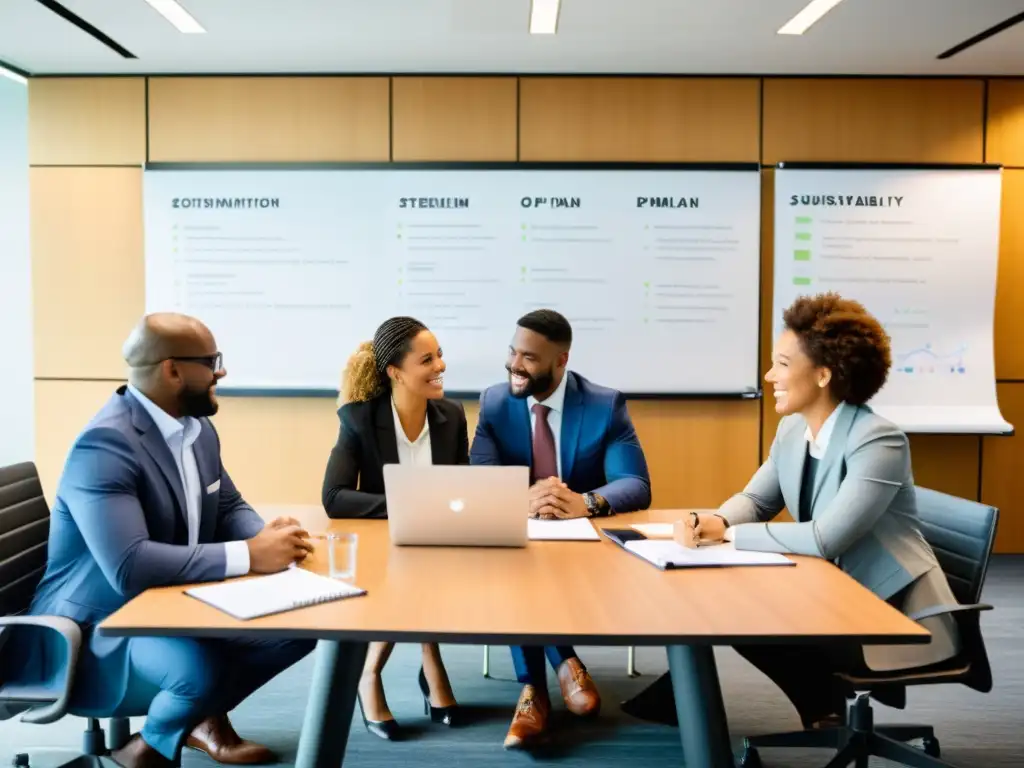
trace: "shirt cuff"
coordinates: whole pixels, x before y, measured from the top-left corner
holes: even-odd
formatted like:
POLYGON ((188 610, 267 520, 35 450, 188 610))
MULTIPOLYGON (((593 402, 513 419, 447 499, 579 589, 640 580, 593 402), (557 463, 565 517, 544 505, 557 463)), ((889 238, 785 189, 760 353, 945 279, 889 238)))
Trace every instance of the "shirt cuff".
POLYGON ((735 536, 735 528, 731 526, 725 530, 724 535, 724 540, 727 542, 734 542, 735 536))
POLYGON ((250 567, 250 560, 248 547, 246 541, 235 541, 225 543, 225 549, 226 569, 225 578, 229 578, 248 574, 250 567))

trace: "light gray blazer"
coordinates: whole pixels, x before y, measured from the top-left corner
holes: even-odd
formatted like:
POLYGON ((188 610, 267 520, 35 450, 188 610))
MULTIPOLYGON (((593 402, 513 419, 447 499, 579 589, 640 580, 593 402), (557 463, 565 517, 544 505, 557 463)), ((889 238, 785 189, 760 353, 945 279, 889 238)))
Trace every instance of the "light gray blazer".
MULTIPOLYGON (((735 546, 740 549, 808 555, 828 559, 877 596, 909 614, 925 608, 958 604, 931 548, 920 532, 908 439, 895 425, 876 414, 867 406, 843 405, 836 418, 825 454, 820 461, 813 485, 810 522, 769 522, 787 507, 795 519, 799 511, 804 462, 807 455, 806 422, 800 414, 782 418, 768 458, 744 489, 724 503, 719 512, 734 527, 735 546)), ((933 633, 929 645, 864 647, 866 661, 874 669, 900 669, 935 663, 949 658, 960 650, 955 622, 947 613, 920 622, 933 633)))

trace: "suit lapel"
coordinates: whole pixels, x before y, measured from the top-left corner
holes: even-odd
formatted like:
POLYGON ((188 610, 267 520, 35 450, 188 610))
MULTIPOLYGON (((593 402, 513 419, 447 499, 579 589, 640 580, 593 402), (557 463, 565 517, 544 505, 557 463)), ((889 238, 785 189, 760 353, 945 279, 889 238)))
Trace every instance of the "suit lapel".
MULTIPOLYGON (((398 464, 399 460, 395 421, 392 413, 390 396, 386 395, 378 398, 373 409, 373 414, 377 443, 377 447, 382 466, 386 464, 398 464)), ((432 451, 434 446, 432 441, 432 451)))
POLYGON ((784 450, 783 458, 786 466, 779 468, 780 484, 787 507, 794 520, 799 519, 804 467, 807 458, 808 444, 805 438, 806 425, 801 418, 804 429, 791 429, 784 450))
POLYGON ((442 409, 433 401, 427 401, 427 420, 429 427, 429 436, 431 447, 432 464, 450 464, 454 463, 455 452, 448 420, 442 409))
POLYGON ((573 375, 566 371, 567 378, 563 408, 560 441, 560 451, 562 480, 566 482, 571 477, 576 455, 584 409, 582 394, 573 375))
POLYGON ((525 398, 515 398, 509 395, 507 400, 509 411, 510 429, 514 439, 511 443, 514 454, 510 463, 514 465, 525 466, 532 468, 532 433, 530 413, 525 398))
POLYGON ((184 493, 176 463, 162 434, 152 419, 130 393, 123 395, 128 398, 131 408, 133 425, 140 434, 141 443, 159 467, 173 493, 178 506, 178 512, 187 528, 187 510, 184 493))
MULTIPOLYGON (((842 408, 836 419, 825 454, 821 460, 815 477, 810 508, 814 510, 827 480, 829 487, 837 489, 838 485, 835 481, 838 477, 844 454, 849 432, 851 428, 856 409, 847 405, 842 408)), ((836 490, 831 490, 831 497, 835 494, 836 490)))

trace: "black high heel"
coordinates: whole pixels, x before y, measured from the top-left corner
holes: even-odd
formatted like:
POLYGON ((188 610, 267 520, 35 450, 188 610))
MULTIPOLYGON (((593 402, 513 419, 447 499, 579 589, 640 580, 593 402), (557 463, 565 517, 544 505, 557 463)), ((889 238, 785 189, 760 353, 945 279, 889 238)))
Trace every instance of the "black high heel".
POLYGON ((357 699, 363 722, 368 732, 385 740, 396 741, 402 737, 402 730, 396 720, 374 721, 367 719, 361 698, 362 697, 357 695, 357 699))
POLYGON ((429 714, 431 721, 434 723, 442 724, 449 727, 458 726, 460 723, 459 715, 460 711, 458 704, 445 707, 434 707, 430 702, 430 690, 422 665, 419 672, 418 680, 419 686, 424 699, 424 706, 425 714, 429 714))

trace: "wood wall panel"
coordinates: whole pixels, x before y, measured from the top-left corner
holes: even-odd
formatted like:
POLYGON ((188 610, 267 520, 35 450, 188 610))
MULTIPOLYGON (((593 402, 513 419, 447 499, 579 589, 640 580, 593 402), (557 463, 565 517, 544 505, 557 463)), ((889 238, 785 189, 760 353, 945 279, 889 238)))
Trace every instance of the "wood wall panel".
POLYGON ((520 159, 539 161, 758 161, 759 141, 759 106, 760 84, 757 79, 563 78, 522 78, 520 85, 520 159))
POLYGON ((145 162, 145 78, 79 78, 29 79, 29 157, 31 165, 114 165, 141 164, 145 162))
POLYGON ((34 364, 36 377, 95 378, 122 378, 125 373, 120 347, 144 310, 144 279, 141 168, 41 168, 30 170, 30 209, 33 286, 34 364))
POLYGON ((989 83, 988 98, 986 148, 986 161, 1015 167, 1024 168, 1024 79, 1018 80, 993 80, 989 83))
POLYGON ((1016 435, 1009 437, 983 437, 982 492, 982 501, 1000 509, 999 528, 995 548, 996 552, 1024 552, 1024 486, 1024 399, 1024 383, 1001 383, 997 386, 1000 409, 1005 419, 1016 426, 1016 435))
POLYGON ((772 164, 782 161, 845 161, 974 163, 983 158, 983 81, 976 80, 767 79, 764 83, 763 162, 772 164))
POLYGON ((996 374, 998 379, 1024 380, 1024 346, 1021 342, 1022 318, 1022 306, 1024 302, 1024 170, 1003 170, 999 264, 996 289, 994 338, 996 374))
POLYGON ((399 77, 392 80, 392 156, 395 161, 514 161, 517 156, 517 80, 513 77, 492 78, 484 77, 399 77))
POLYGON ((52 506, 58 482, 68 453, 74 440, 122 382, 94 381, 54 381, 36 380, 34 390, 34 403, 36 430, 36 453, 35 460, 46 497, 52 506))
POLYGON ((965 435, 945 435, 918 434, 910 436, 912 468, 915 484, 972 500, 978 500, 980 464, 979 447, 980 437, 965 435))
POLYGON ((237 77, 154 77, 149 81, 149 123, 150 161, 218 161, 387 161, 389 157, 389 78, 299 77, 237 77))
POLYGON ((751 400, 685 401, 640 400, 629 402, 629 410, 647 459, 652 481, 653 505, 662 508, 697 507, 714 507, 744 487, 759 465, 758 447, 759 403, 751 400))

